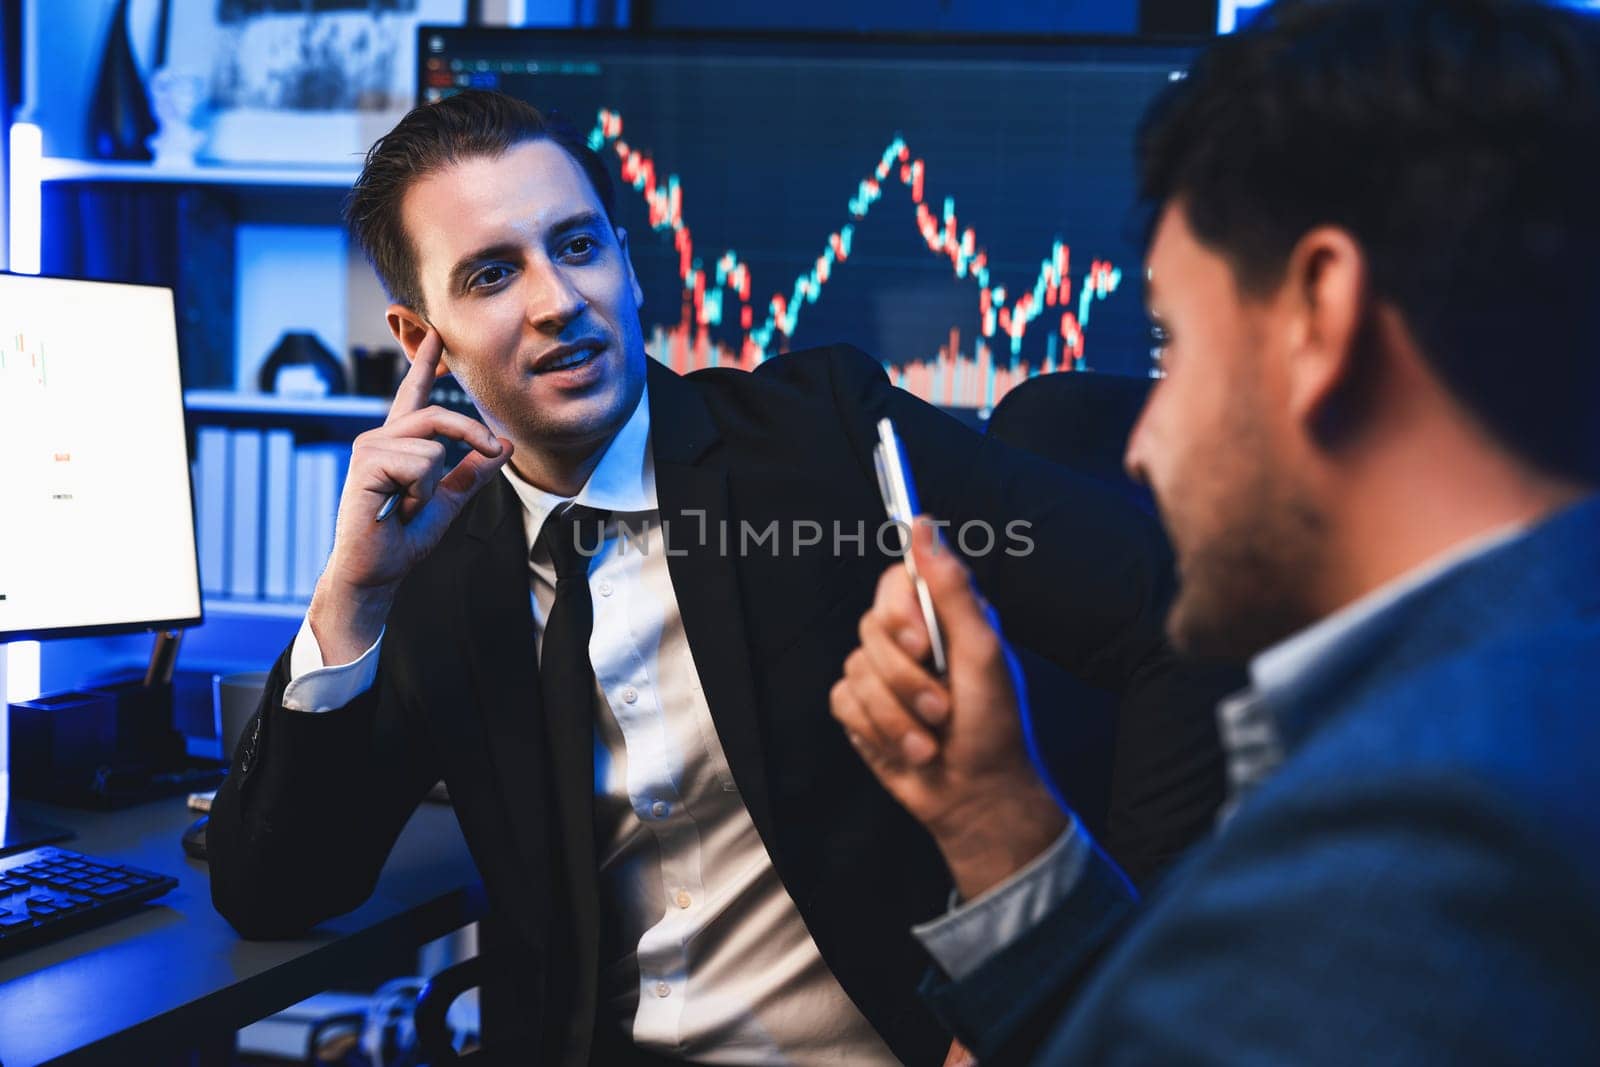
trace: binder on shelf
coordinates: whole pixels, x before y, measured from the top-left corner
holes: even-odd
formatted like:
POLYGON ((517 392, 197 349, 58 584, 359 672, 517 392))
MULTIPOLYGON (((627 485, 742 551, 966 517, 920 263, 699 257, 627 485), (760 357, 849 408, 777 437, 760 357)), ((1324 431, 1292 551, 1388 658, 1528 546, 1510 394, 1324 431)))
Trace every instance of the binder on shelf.
POLYGON ((196 433, 196 475, 197 533, 202 593, 219 596, 228 590, 227 560, 229 491, 230 433, 225 427, 201 426, 196 433))
POLYGON ((314 518, 321 505, 322 493, 317 484, 319 469, 314 451, 307 447, 298 447, 294 456, 294 508, 293 594, 297 599, 310 600, 324 563, 317 541, 318 525, 314 518))
POLYGON ((320 479, 325 488, 324 503, 319 515, 318 541, 320 558, 324 564, 331 554, 335 540, 337 513, 349 460, 349 448, 342 444, 317 445, 324 468, 320 479))
POLYGON ((241 599, 256 599, 261 594, 262 476, 263 433, 259 430, 239 429, 231 431, 230 495, 231 499, 227 539, 229 551, 227 595, 241 599))
POLYGON ((302 446, 297 452, 297 478, 296 495, 302 506, 297 509, 297 558, 305 564, 296 568, 296 595, 309 598, 333 547, 338 506, 349 456, 348 447, 342 444, 317 444, 302 446))
POLYGON ((265 475, 262 507, 264 519, 263 561, 261 595, 268 599, 286 599, 293 595, 292 573, 295 445, 293 433, 287 429, 272 429, 265 434, 265 475))

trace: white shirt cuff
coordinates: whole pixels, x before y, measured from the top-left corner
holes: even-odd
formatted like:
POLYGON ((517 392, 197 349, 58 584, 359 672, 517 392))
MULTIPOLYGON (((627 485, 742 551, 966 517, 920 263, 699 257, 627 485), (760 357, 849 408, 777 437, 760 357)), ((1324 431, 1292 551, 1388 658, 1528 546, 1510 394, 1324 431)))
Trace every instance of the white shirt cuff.
POLYGON ((321 651, 307 617, 303 622, 292 647, 290 658, 290 681, 284 690, 283 705, 288 710, 319 713, 342 707, 370 688, 375 680, 383 632, 359 658, 349 664, 328 667, 324 665, 321 651))
POLYGON ((958 905, 953 893, 951 909, 946 915, 913 928, 912 932, 949 977, 960 981, 1040 923, 1073 890, 1081 878, 1092 842, 1075 817, 1052 845, 1005 881, 972 901, 958 905))

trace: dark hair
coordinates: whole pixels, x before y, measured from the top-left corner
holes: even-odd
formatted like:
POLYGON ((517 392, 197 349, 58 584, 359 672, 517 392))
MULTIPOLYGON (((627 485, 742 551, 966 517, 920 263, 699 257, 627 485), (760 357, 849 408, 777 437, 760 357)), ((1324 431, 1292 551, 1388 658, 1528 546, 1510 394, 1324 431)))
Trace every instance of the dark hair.
POLYGON ((1399 309, 1445 387, 1510 451, 1548 474, 1600 481, 1600 227, 1600 106, 1596 25, 1587 17, 1536 3, 1487 0, 1331 0, 1281 4, 1249 32, 1219 41, 1153 106, 1138 134, 1141 195, 1149 210, 1176 202, 1199 240, 1229 260, 1243 289, 1259 295, 1280 282, 1292 247, 1312 228, 1326 223, 1346 229, 1364 247, 1375 297, 1399 309))
POLYGON ((520 143, 546 139, 560 146, 583 170, 613 224, 614 185, 602 159, 573 127, 554 114, 546 114, 518 99, 496 92, 468 90, 413 109, 369 149, 361 172, 344 203, 344 219, 352 235, 376 271, 391 300, 422 311, 424 306, 418 277, 414 247, 402 224, 401 205, 406 192, 415 182, 444 167, 478 156, 499 156, 520 143))

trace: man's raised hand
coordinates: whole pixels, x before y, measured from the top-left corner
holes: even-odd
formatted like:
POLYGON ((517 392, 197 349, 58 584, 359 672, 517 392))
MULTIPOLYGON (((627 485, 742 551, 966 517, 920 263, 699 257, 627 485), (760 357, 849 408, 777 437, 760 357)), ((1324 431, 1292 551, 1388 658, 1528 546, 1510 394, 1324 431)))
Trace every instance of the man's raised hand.
POLYGON ((334 549, 314 594, 310 617, 325 663, 350 663, 377 639, 399 581, 438 544, 450 522, 511 457, 512 444, 475 419, 428 403, 428 396, 439 371, 444 342, 431 327, 418 347, 383 425, 358 436, 353 443, 350 465, 340 503, 334 549), (452 469, 445 471, 446 449, 439 436, 459 441, 473 449, 452 469), (401 495, 396 513, 381 523, 375 519, 385 500, 393 494, 401 495))
POLYGON ((918 571, 927 583, 945 639, 948 661, 947 684, 930 674, 921 663, 930 645, 909 575, 896 563, 881 578, 875 602, 860 623, 861 646, 846 659, 844 675, 829 694, 832 712, 881 783, 933 834, 963 895, 969 899, 1000 882, 1041 852, 1063 831, 1067 820, 1039 779, 1026 753, 1019 709, 1023 695, 1020 676, 991 611, 974 589, 968 570, 926 521, 917 521, 911 542, 918 571))

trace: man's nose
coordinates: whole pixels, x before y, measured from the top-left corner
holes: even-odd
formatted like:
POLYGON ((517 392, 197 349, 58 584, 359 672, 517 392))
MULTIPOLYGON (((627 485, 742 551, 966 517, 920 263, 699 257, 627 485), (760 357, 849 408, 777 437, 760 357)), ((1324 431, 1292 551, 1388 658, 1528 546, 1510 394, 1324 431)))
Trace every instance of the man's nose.
POLYGON ((1123 460, 1125 472, 1135 482, 1142 485, 1149 485, 1146 463, 1148 447, 1150 414, 1154 399, 1154 390, 1146 400, 1130 434, 1125 450, 1123 460))
POLYGON ((583 314, 589 304, 557 264, 546 262, 542 265, 529 268, 532 276, 528 302, 527 316, 531 324, 542 331, 558 334, 569 324, 583 314))

